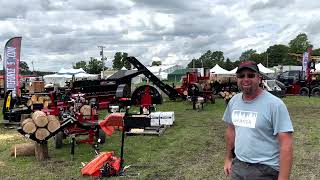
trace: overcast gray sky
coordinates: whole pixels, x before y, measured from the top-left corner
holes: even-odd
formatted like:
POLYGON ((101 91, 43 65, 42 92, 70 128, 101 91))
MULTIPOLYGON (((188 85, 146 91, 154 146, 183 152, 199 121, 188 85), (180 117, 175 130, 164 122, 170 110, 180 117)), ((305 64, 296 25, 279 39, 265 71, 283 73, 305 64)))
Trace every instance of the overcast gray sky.
POLYGON ((136 56, 143 64, 150 64, 154 60, 160 60, 165 64, 175 64, 186 65, 193 57, 197 58, 208 50, 222 50, 227 58, 238 59, 242 52, 251 48, 261 52, 265 51, 270 46, 276 44, 286 44, 300 33, 306 33, 309 39, 316 49, 320 47, 320 4, 318 0, 265 0, 261 1, 251 0, 199 0, 193 1, 189 0, 94 0, 90 1, 80 0, 0 0, 0 40, 2 49, 9 38, 16 36, 22 36, 21 60, 27 62, 32 71, 32 60, 35 70, 44 70, 57 71, 62 67, 67 68, 81 60, 88 60, 92 56, 100 59, 98 45, 105 45, 105 54, 108 59, 107 65, 111 65, 114 54, 118 51, 128 52, 130 56, 136 56))

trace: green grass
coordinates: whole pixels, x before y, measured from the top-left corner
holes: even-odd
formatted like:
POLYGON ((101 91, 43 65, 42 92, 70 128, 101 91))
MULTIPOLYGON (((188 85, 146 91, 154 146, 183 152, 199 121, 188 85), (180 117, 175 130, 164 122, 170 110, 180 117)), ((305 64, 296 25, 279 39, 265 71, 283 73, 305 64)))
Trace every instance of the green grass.
MULTIPOLYGON (((218 99, 215 104, 206 104, 203 111, 199 112, 192 110, 192 104, 188 102, 176 102, 166 101, 163 105, 157 107, 157 111, 174 111, 176 120, 174 125, 166 130, 162 136, 130 136, 125 138, 125 165, 132 165, 127 171, 131 173, 140 173, 139 179, 227 179, 223 173, 223 165, 225 144, 224 139, 225 124, 221 120, 225 106, 222 100, 218 99)), ((78 144, 76 148, 74 159, 71 159, 70 152, 70 145, 66 145, 61 149, 54 149, 52 139, 49 143, 49 148, 50 160, 42 162, 36 161, 34 157, 21 157, 15 158, 10 156, 10 147, 15 144, 22 143, 31 140, 26 140, 13 129, 0 128, 0 179, 92 179, 88 177, 82 177, 80 172, 81 162, 89 162, 94 156, 93 148, 86 144, 78 144)), ((319 135, 320 131, 319 118, 320 98, 297 97, 291 96, 283 99, 287 106, 292 118, 295 130, 294 136, 295 140, 294 155, 294 161, 291 178, 297 180, 313 180, 320 179, 320 140, 319 135)), ((106 143, 100 147, 100 151, 113 151, 120 157, 120 132, 116 132, 113 136, 107 138, 106 143)), ((105 114, 105 111, 101 113, 101 120, 105 114)), ((69 144, 67 139, 64 144, 69 144)), ((115 177, 112 179, 119 179, 119 177, 115 177)))

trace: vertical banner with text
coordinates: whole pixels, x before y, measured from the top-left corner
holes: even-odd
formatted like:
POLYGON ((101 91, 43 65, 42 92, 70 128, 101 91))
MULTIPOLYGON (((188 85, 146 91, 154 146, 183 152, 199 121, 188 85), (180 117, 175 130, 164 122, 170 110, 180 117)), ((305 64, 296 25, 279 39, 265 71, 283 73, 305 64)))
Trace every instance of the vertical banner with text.
POLYGON ((307 62, 306 74, 306 78, 307 82, 310 82, 311 78, 310 74, 311 66, 312 59, 311 56, 312 51, 312 47, 308 47, 307 50, 307 52, 306 52, 308 55, 308 62, 307 60, 308 64, 307 62))
POLYGON ((4 62, 4 70, 5 92, 9 91, 7 90, 12 90, 12 97, 15 97, 20 94, 20 81, 19 74, 20 66, 19 68, 20 60, 21 40, 23 38, 19 37, 14 37, 7 41, 7 42, 4 49, 4 59, 3 64, 4 62))

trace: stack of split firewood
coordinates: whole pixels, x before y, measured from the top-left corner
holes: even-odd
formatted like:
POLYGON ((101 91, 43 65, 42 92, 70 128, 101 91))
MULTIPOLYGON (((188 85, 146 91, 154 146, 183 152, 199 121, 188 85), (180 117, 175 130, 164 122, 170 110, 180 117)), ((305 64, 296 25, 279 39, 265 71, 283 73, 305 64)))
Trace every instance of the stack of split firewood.
POLYGON ((235 94, 236 96, 236 93, 234 92, 222 91, 219 93, 221 97, 223 97, 226 103, 226 105, 235 94))
POLYGON ((49 108, 47 107, 51 104, 51 100, 49 96, 42 96, 32 95, 30 99, 27 102, 27 106, 30 106, 32 110, 34 105, 42 104, 44 109, 49 108))
POLYGON ((28 118, 22 121, 21 126, 23 131, 28 134, 34 134, 37 139, 39 140, 43 140, 51 134, 60 128, 60 123, 56 116, 50 115, 47 116, 44 112, 40 111, 36 111, 32 114, 32 118, 28 118))

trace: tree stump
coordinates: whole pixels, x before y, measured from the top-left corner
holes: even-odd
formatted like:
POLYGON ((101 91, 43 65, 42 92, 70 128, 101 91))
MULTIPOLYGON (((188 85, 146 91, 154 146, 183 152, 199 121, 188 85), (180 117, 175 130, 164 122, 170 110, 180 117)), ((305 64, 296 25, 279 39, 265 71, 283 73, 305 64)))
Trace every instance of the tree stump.
POLYGON ((48 159, 49 157, 48 148, 48 144, 46 143, 43 144, 35 143, 35 156, 38 161, 43 161, 48 159))

